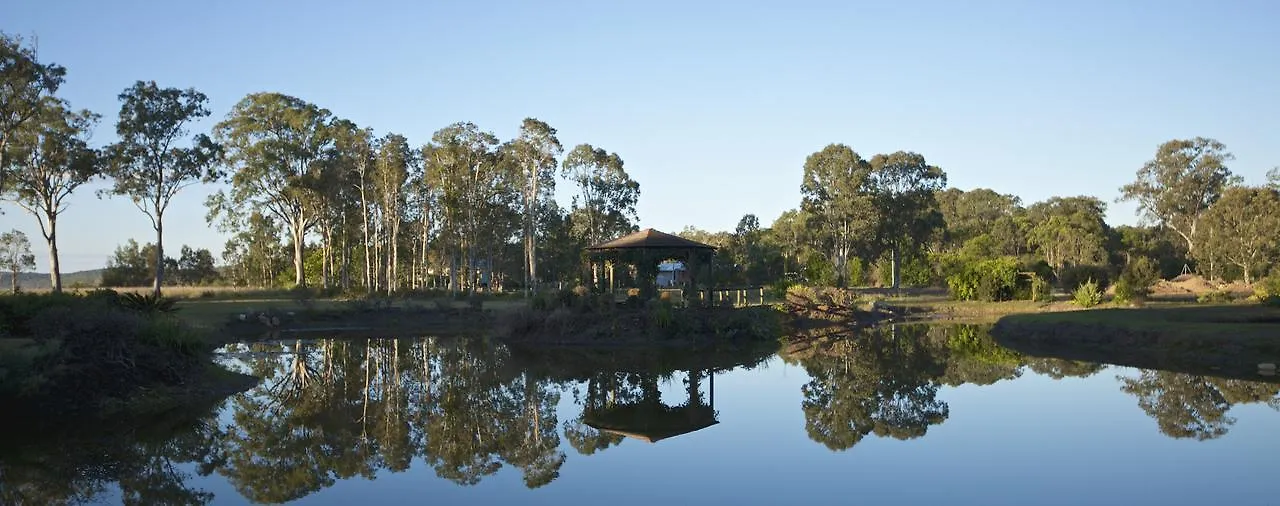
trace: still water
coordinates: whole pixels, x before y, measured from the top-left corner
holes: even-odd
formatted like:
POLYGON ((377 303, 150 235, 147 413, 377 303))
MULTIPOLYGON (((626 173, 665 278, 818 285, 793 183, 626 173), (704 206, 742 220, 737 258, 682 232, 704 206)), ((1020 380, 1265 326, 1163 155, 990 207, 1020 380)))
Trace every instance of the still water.
POLYGON ((1280 459, 1280 384, 1262 377, 1228 379, 1023 355, 998 345, 978 326, 889 327, 852 335, 817 337, 784 347, 767 346, 687 352, 522 351, 475 341, 437 339, 285 341, 228 346, 220 358, 226 366, 264 378, 255 389, 212 406, 166 416, 142 426, 86 428, 77 435, 6 446, 0 501, 6 504, 90 503, 197 504, 295 503, 300 504, 796 504, 1280 504, 1275 468, 1280 459))

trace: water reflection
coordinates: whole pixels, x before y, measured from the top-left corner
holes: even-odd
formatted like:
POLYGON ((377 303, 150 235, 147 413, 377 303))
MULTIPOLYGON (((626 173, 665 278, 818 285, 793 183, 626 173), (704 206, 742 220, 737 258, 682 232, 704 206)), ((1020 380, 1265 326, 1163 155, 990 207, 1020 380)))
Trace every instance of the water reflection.
POLYGON ((191 406, 191 411, 168 412, 140 421, 118 422, 106 421, 90 425, 49 427, 36 434, 8 434, 0 440, 0 504, 15 505, 79 504, 97 501, 113 484, 123 504, 205 505, 214 498, 212 493, 188 485, 191 475, 179 468, 194 464, 199 474, 207 474, 225 462, 219 443, 224 435, 213 420, 214 405, 191 406))
MULTIPOLYGON (((1116 383, 1115 390, 1131 396, 1160 432, 1172 438, 1203 440, 1224 437, 1235 422, 1229 411, 1240 404, 1265 404, 1280 411, 1280 384, 1163 371, 1122 369, 1117 376, 1099 375, 1108 365, 1025 354, 996 344, 981 325, 905 325, 855 331, 824 331, 794 336, 780 352, 775 345, 703 350, 696 353, 672 350, 512 349, 479 341, 420 339, 302 340, 229 346, 226 362, 264 379, 257 388, 217 406, 197 406, 157 418, 45 432, 48 437, 11 436, 0 441, 0 504, 51 504, 101 501, 118 493, 122 502, 144 504, 205 504, 214 495, 191 484, 200 476, 222 479, 249 501, 276 504, 306 497, 349 478, 371 479, 382 472, 425 472, 460 485, 476 485, 507 467, 519 473, 526 488, 538 488, 560 479, 566 462, 615 448, 629 439, 653 443, 676 437, 695 438, 722 421, 716 406, 716 376, 736 369, 741 376, 775 356, 804 370, 807 376, 797 395, 807 438, 833 451, 849 450, 869 438, 920 439, 953 416, 946 389, 964 385, 986 386, 1034 375, 1059 380, 1079 378, 1116 383)), ((754 406, 760 410, 795 409, 796 404, 754 406)))

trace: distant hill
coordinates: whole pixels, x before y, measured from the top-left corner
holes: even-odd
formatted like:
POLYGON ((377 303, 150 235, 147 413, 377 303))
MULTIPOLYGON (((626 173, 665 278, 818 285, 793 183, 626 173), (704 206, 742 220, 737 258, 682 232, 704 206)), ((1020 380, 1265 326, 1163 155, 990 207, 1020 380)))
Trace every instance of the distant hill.
MULTIPOLYGON (((61 274, 64 289, 78 286, 95 287, 99 285, 104 269, 88 270, 61 274)), ((38 290, 51 288, 49 273, 20 273, 18 277, 19 287, 24 290, 38 290)), ((4 271, 0 276, 0 291, 8 291, 11 286, 10 273, 4 271)))

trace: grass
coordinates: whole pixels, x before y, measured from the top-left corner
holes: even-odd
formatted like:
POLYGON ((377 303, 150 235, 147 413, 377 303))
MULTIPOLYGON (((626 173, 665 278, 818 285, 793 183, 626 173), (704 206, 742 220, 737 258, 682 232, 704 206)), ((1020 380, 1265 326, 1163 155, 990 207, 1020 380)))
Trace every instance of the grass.
POLYGON ((1011 315, 1001 320, 1011 324, 1042 326, 1058 326, 1075 325, 1151 331, 1170 336, 1205 337, 1229 337, 1234 340, 1259 339, 1280 341, 1280 309, 1256 304, 1233 303, 1235 304, 1205 305, 1171 304, 1141 308, 1107 308, 1088 311, 1078 311, 1011 315))
POLYGON ((1172 305, 1141 308, 1113 308, 1067 312, 1011 315, 1000 319, 992 329, 992 334, 1000 344, 1026 354, 1161 370, 1253 380, 1272 380, 1258 376, 1257 364, 1280 361, 1280 308, 1244 303, 1172 305))
MULTIPOLYGON (((242 314, 251 316, 259 313, 282 314, 293 313, 302 318, 309 316, 321 317, 326 322, 305 324, 290 331, 305 330, 316 325, 327 328, 350 326, 373 329, 378 331, 391 330, 404 331, 442 329, 439 321, 420 321, 424 326, 419 329, 414 323, 422 318, 390 319, 375 314, 364 316, 354 314, 360 299, 332 298, 317 298, 304 301, 297 299, 286 291, 277 296, 236 299, 212 299, 206 298, 182 300, 177 304, 178 310, 174 315, 192 327, 208 331, 211 338, 222 342, 235 337, 230 335, 220 335, 217 331, 230 322, 238 321, 238 316, 242 314)), ((401 310, 447 308, 464 310, 470 307, 468 301, 445 298, 409 298, 405 299, 387 299, 384 308, 401 310)), ((527 302, 519 296, 486 299, 482 307, 489 313, 495 315, 506 314, 527 306, 527 302)))

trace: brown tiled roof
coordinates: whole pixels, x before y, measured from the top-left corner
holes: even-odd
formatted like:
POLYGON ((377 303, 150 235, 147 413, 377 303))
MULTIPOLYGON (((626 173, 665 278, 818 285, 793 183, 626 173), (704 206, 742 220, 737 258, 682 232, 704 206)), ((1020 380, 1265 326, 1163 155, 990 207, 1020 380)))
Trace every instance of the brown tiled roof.
POLYGON ((714 246, 701 243, 648 228, 604 243, 588 247, 587 250, 633 249, 705 249, 716 250, 714 246))

